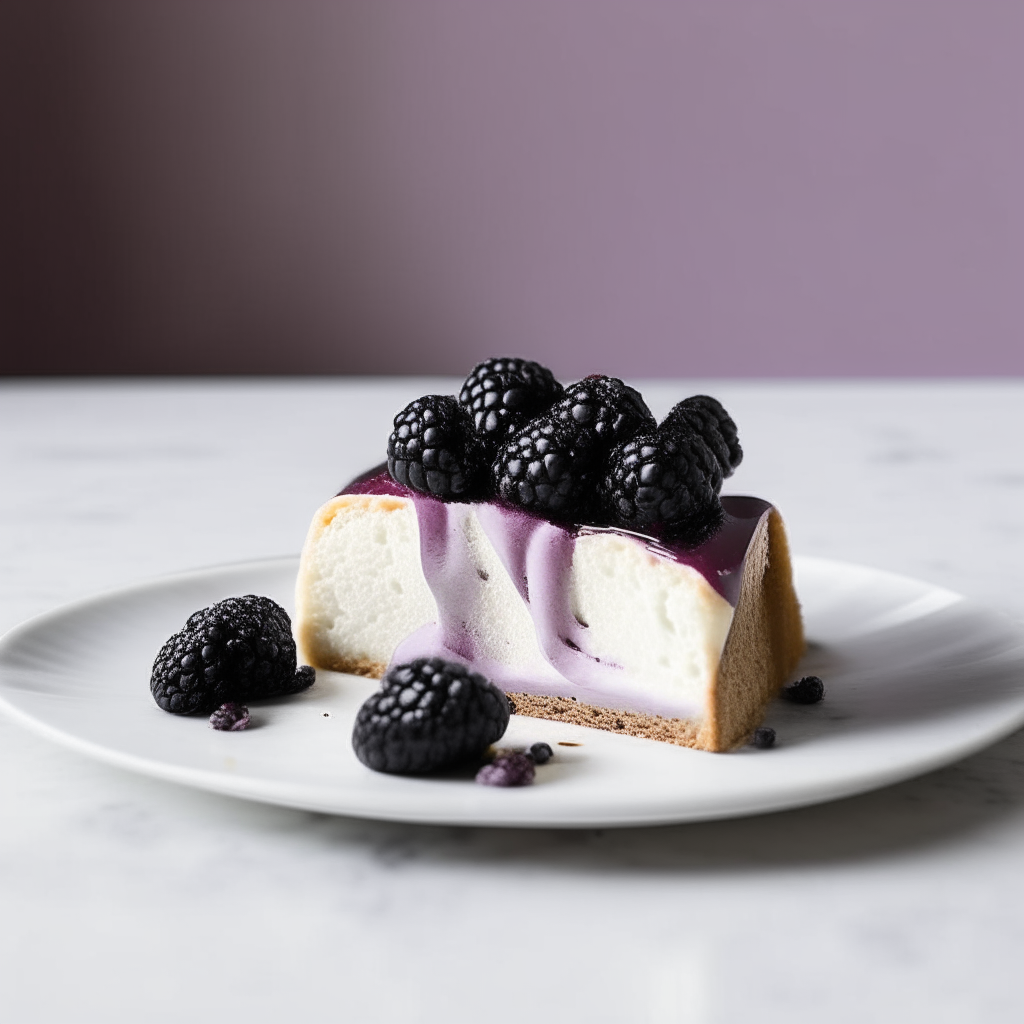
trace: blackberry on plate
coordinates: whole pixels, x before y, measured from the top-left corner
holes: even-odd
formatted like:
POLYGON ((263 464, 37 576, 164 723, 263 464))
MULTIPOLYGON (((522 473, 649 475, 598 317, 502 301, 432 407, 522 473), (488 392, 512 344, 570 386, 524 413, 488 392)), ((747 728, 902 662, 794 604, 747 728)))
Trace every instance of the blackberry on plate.
POLYGON ((504 501, 548 519, 581 521, 588 517, 598 466, 597 456, 587 436, 546 417, 534 421, 500 448, 492 468, 494 490, 504 501))
POLYGON ((821 678, 813 675, 804 677, 789 685, 783 687, 782 696, 793 703, 809 705, 820 702, 824 696, 824 685, 821 678))
POLYGON ((266 597, 248 595, 226 599, 192 614, 181 630, 166 641, 154 662, 150 685, 154 699, 163 710, 176 714, 209 712, 221 705, 296 693, 312 684, 316 672, 307 665, 296 671, 296 645, 291 633, 290 617, 280 605, 266 597))
POLYGON ((529 785, 534 781, 535 775, 534 759, 522 753, 512 753, 495 758, 492 762, 481 767, 475 776, 475 781, 480 784, 499 787, 511 787, 529 785))
POLYGON ((774 746, 776 739, 776 735, 775 730, 769 727, 759 727, 754 732, 752 740, 752 745, 758 749, 769 749, 774 746))
POLYGON ((709 477, 709 466, 717 465, 702 439, 692 434, 665 434, 658 431, 640 435, 613 449, 605 463, 606 470, 601 485, 601 497, 605 514, 615 523, 623 527, 642 531, 659 525, 692 527, 699 520, 713 519, 721 514, 715 487, 716 476, 709 477))
POLYGON ((489 359, 477 365, 466 379, 459 394, 459 402, 470 414, 474 431, 485 441, 492 453, 502 442, 516 433, 531 419, 545 412, 562 394, 562 387, 547 368, 535 362, 519 358, 500 357, 489 359))
POLYGON ((413 401, 394 417, 394 428, 387 443, 388 470, 394 480, 414 490, 448 501, 469 500, 479 496, 486 485, 488 464, 484 446, 474 433, 468 415, 452 395, 428 395, 413 401))
POLYGON ((605 451, 641 432, 655 431, 656 421, 639 392, 617 378, 592 375, 567 387, 563 396, 552 408, 550 417, 574 430, 588 433, 596 448, 605 451))
POLYGON ((688 398, 674 406, 661 424, 661 430, 668 432, 688 431, 696 433, 703 438, 719 462, 723 476, 730 476, 742 460, 742 449, 738 440, 738 431, 735 423, 718 400, 706 395, 696 395, 688 398))
POLYGON ((506 731, 510 715, 508 703, 503 693, 482 676, 461 665, 434 658, 421 658, 409 663, 393 667, 384 678, 381 688, 364 702, 357 715, 352 737, 353 749, 361 762, 376 771, 403 774, 421 774, 453 766, 479 756, 506 731))

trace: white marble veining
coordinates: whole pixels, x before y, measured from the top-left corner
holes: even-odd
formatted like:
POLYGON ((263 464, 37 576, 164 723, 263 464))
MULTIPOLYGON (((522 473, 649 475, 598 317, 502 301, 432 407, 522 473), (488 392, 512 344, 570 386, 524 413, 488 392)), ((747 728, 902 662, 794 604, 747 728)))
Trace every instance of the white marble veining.
MULTIPOLYGON (((205 794, 120 772, 59 748, 0 718, 0 1021, 20 1022, 507 1021, 714 1022, 1017 1021, 1024 1013, 1018 967, 1024 948, 1024 738, 1019 734, 960 764, 878 793, 806 810, 722 823, 604 832, 468 830, 380 824, 299 813, 205 794)), ((73 598, 182 568, 297 551, 313 508, 347 478, 379 458, 392 413, 408 399, 453 382, 397 379, 388 381, 8 382, 0 385, 0 629, 73 598)), ((655 412, 696 389, 718 394, 738 419, 747 455, 730 489, 763 494, 782 507, 797 551, 883 566, 956 589, 1024 619, 1024 453, 1024 385, 1017 383, 681 384, 644 386, 655 412)))

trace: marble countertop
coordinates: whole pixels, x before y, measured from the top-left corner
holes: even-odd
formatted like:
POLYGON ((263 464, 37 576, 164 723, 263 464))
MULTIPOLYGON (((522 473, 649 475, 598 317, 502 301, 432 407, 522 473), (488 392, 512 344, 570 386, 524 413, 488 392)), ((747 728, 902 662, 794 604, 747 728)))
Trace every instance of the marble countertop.
MULTIPOLYGON (((804 810, 726 822, 630 830, 528 831, 418 827, 322 816, 223 798, 130 774, 66 751, 0 717, 0 1020, 7 1022, 320 1022, 709 1022, 1018 1021, 1024 1014, 1018 971, 1024 947, 1024 739, 1019 733, 961 763, 876 793, 804 810)), ((0 385, 0 631, 66 601, 180 569, 297 552, 313 509, 354 473, 379 460, 393 411, 420 393, 454 389, 453 380, 6 381, 0 385)), ((720 396, 740 424, 746 455, 730 489, 765 495, 781 506, 797 552, 860 562, 923 578, 985 601, 1024 622, 1024 383, 750 383, 637 382, 659 415, 677 398, 703 389, 720 396)))

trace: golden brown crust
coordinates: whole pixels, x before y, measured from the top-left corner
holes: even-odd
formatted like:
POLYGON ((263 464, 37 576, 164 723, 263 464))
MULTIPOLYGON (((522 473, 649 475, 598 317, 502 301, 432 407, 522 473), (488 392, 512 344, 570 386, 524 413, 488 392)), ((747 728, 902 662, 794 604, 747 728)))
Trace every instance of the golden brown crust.
POLYGON ((314 665, 313 667, 375 679, 382 678, 386 670, 386 664, 381 662, 375 662, 365 658, 353 658, 337 656, 323 659, 323 663, 314 665))
POLYGON ((614 710, 577 702, 570 698, 509 693, 508 697, 514 706, 516 714, 573 724, 690 747, 698 747, 698 723, 685 719, 670 719, 643 713, 614 710))

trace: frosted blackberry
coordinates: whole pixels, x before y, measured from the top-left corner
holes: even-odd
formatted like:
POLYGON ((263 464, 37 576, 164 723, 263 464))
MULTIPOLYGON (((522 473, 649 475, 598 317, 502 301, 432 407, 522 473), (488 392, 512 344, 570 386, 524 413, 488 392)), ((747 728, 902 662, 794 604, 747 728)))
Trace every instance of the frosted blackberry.
POLYGON ((783 688, 782 693, 783 697, 794 703, 808 705, 820 702, 824 696, 824 684, 818 676, 807 676, 783 688))
POLYGON ((517 358, 500 357, 486 360, 475 367, 462 386, 458 400, 471 416, 474 430, 485 442, 492 454, 502 442, 518 432, 531 419, 545 412, 562 394, 562 388, 549 370, 536 362, 517 358))
POLYGON ((606 471, 600 487, 600 495, 605 515, 616 524, 625 528, 643 531, 659 526, 691 534, 700 522, 718 519, 721 513, 715 486, 721 475, 709 476, 709 467, 717 464, 701 438, 691 434, 667 434, 657 431, 640 435, 613 449, 605 463, 606 471))
POLYGON ((150 685, 154 699, 163 710, 177 714, 209 712, 221 705, 296 693, 310 686, 316 673, 307 665, 296 672, 296 646, 292 637, 290 618, 280 605, 266 597, 249 595, 227 599, 194 613, 186 621, 184 628, 166 641, 154 662, 150 685))
POLYGON ((492 480, 497 495, 508 503, 548 519, 582 521, 590 515, 598 467, 597 455, 587 435, 544 417, 534 421, 500 448, 492 468, 492 480))
POLYGON ((616 378, 594 375, 566 387, 564 396, 552 407, 549 417, 577 432, 587 433, 597 449, 604 452, 642 432, 655 431, 656 421, 639 392, 616 378))
POLYGON ((498 787, 514 787, 532 784, 535 777, 534 760, 523 753, 514 753, 497 757, 494 761, 480 768, 474 780, 480 784, 498 787))
POLYGON ((420 774, 453 766, 482 755, 488 746, 503 735, 509 720, 509 705, 503 693, 482 676, 461 665, 434 658, 422 658, 393 668, 384 677, 381 689, 366 700, 358 712, 352 738, 353 749, 361 762, 376 771, 403 774, 420 774))
POLYGON ((735 423, 720 403, 711 396, 695 395, 682 401, 671 410, 661 425, 662 431, 693 431, 703 438, 719 462, 723 476, 730 476, 742 460, 743 452, 738 440, 738 431, 735 423))
POLYGON ((388 440, 388 470, 394 480, 412 489, 447 501, 468 500, 481 496, 487 482, 488 461, 483 444, 474 433, 468 415, 452 395, 427 395, 412 402, 394 417, 394 428, 388 440))

